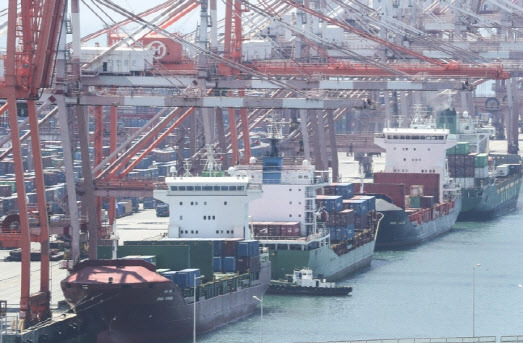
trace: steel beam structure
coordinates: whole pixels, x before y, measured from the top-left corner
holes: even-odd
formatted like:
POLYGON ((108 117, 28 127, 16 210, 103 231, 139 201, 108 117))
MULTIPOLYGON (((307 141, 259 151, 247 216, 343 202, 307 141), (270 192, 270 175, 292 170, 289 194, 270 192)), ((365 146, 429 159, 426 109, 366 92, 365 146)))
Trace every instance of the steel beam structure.
POLYGON ((354 100, 330 98, 328 99, 304 98, 271 98, 249 97, 218 97, 214 96, 196 97, 168 96, 143 96, 121 95, 109 95, 93 94, 91 95, 80 95, 78 99, 68 98, 68 104, 78 104, 82 106, 90 106, 94 105, 109 106, 113 105, 118 106, 140 106, 163 107, 205 107, 212 108, 217 107, 240 108, 264 108, 268 109, 275 108, 320 109, 350 107, 365 108, 369 105, 366 100, 354 100))

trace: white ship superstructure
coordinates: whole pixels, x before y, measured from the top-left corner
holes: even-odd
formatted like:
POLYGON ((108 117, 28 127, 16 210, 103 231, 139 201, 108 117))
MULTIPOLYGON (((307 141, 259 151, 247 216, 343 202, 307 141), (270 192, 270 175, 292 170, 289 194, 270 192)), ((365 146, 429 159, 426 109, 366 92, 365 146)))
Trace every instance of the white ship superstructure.
POLYGON ((169 205, 170 217, 168 232, 169 238, 241 238, 250 239, 250 232, 248 228, 249 220, 249 202, 262 196, 261 184, 249 178, 245 173, 238 172, 233 168, 228 171, 231 176, 220 176, 224 173, 218 173, 219 176, 189 176, 167 177, 165 181, 168 189, 154 190, 154 197, 169 205))
POLYGON ((457 141, 454 135, 449 134, 449 130, 445 129, 425 128, 421 129, 411 128, 387 128, 380 134, 376 134, 374 142, 379 146, 386 150, 385 172, 390 173, 426 173, 439 174, 439 199, 443 199, 443 185, 446 184, 448 179, 446 161, 446 150, 456 145, 457 141))

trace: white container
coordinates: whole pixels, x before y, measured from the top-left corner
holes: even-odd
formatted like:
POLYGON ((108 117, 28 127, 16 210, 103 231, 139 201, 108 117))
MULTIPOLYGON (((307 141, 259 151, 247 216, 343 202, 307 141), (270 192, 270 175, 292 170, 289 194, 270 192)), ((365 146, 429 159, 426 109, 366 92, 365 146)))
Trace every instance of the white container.
POLYGON ((508 176, 510 171, 510 166, 507 164, 501 164, 503 165, 498 165, 496 168, 496 175, 504 177, 504 176, 508 176))
POLYGON ((270 42, 262 40, 251 40, 245 41, 242 45, 242 52, 244 61, 249 61, 267 59, 271 57, 272 47, 270 42))
MULTIPOLYGON (((150 50, 136 47, 131 48, 119 48, 112 51, 99 60, 88 67, 85 70, 89 72, 93 72, 105 74, 127 74, 140 72, 144 72, 152 68, 153 59, 153 55, 150 50)), ((82 47, 82 63, 87 63, 103 53, 108 48, 102 47, 82 47)))
POLYGON ((486 167, 475 168, 475 178, 484 178, 488 177, 489 173, 489 171, 488 166, 484 166, 486 167))

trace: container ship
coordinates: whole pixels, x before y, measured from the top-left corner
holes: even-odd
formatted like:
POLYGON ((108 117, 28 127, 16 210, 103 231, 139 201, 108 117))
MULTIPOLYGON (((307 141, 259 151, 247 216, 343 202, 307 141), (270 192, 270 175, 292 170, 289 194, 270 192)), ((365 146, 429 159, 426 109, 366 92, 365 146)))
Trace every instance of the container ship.
POLYGON ((454 110, 447 109, 438 113, 437 122, 437 127, 449 127, 450 133, 457 134, 458 142, 456 146, 446 151, 450 177, 462 187, 462 209, 458 220, 481 220, 494 218, 516 208, 518 198, 521 186, 522 172, 521 156, 513 154, 497 154, 489 153, 489 138, 495 134, 495 129, 479 123, 478 119, 470 116, 465 112, 459 114, 454 110))
POLYGON ((453 136, 449 134, 449 130, 441 129, 393 128, 395 129, 384 129, 382 133, 376 134, 375 143, 386 150, 385 172, 374 173, 372 183, 355 184, 356 193, 374 194, 377 198, 376 203, 376 211, 383 215, 380 225, 376 243, 377 247, 398 247, 420 243, 430 239, 450 230, 456 221, 461 209, 461 196, 459 190, 447 176, 446 157, 446 150, 456 145, 456 141, 453 136))
POLYGON ((275 129, 269 125, 269 137, 271 141, 271 152, 259 163, 253 157, 249 166, 237 166, 247 173, 250 179, 262 183, 263 196, 249 203, 252 235, 260 241, 261 246, 268 249, 272 268, 272 280, 284 279, 286 274, 293 274, 295 269, 307 268, 312 270, 315 277, 331 281, 342 278, 355 271, 370 264, 374 252, 375 240, 379 224, 379 218, 375 210, 375 198, 371 196, 357 199, 353 197, 353 187, 352 183, 340 184, 332 184, 332 171, 318 171, 306 159, 299 163, 292 159, 288 160, 278 155, 278 135, 274 135, 275 129))
POLYGON ((127 241, 115 250, 112 246, 99 246, 98 255, 101 259, 79 263, 61 285, 66 299, 80 319, 84 320, 92 332, 97 332, 99 341, 110 342, 140 342, 179 338, 192 334, 194 317, 198 334, 203 333, 253 312, 258 302, 255 297, 262 298, 270 283, 271 264, 267 253, 260 253, 259 241, 250 239, 248 224, 248 202, 261 196, 261 187, 231 168, 228 176, 217 170, 208 171, 202 177, 167 177, 164 184, 158 184, 153 196, 169 205, 168 238, 152 241, 127 241))

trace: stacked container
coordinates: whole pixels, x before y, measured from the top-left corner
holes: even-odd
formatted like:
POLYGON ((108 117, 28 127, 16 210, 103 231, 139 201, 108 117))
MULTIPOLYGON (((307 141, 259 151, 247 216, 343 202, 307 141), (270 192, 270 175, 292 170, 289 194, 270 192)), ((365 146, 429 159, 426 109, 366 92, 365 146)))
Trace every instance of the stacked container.
POLYGON ((316 208, 318 208, 323 207, 325 211, 326 211, 330 213, 335 212, 337 212, 343 209, 343 198, 340 196, 316 195, 316 208))

